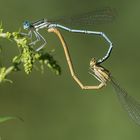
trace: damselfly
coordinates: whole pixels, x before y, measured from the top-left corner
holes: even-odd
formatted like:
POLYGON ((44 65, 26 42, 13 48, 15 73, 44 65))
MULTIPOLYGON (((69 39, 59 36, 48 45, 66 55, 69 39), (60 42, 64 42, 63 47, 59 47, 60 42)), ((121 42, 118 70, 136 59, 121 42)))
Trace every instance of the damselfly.
POLYGON ((96 62, 95 58, 93 58, 90 62, 90 68, 91 72, 88 72, 92 75, 99 81, 101 82, 104 87, 107 83, 108 82, 110 82, 114 89, 120 101, 124 108, 128 113, 131 118, 139 125, 140 125, 140 103, 133 98, 129 95, 128 94, 125 90, 121 88, 119 84, 116 82, 112 76, 109 71, 96 62))
POLYGON ((91 25, 96 23, 99 24, 105 22, 109 22, 113 20, 115 16, 115 14, 114 9, 110 8, 104 8, 104 9, 92 11, 93 12, 86 13, 81 15, 73 16, 75 17, 62 18, 55 20, 42 19, 32 23, 28 21, 25 21, 23 24, 23 28, 30 31, 28 35, 32 37, 32 33, 35 35, 36 39, 35 41, 31 42, 31 45, 35 45, 38 41, 42 40, 45 42, 35 51, 38 51, 42 49, 46 44, 47 43, 45 38, 39 33, 39 30, 45 28, 49 29, 52 28, 58 28, 74 33, 80 33, 87 34, 98 35, 104 38, 107 43, 109 44, 109 48, 107 52, 104 57, 98 60, 98 63, 100 63, 104 61, 109 57, 112 50, 112 44, 111 40, 107 37, 105 33, 97 31, 81 30, 69 28, 63 25, 66 24, 77 24, 91 25))

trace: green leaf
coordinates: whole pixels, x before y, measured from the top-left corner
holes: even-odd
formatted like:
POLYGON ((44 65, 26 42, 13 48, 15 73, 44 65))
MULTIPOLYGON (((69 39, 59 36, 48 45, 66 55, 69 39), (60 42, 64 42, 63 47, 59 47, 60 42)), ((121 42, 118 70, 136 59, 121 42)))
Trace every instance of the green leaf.
POLYGON ((11 120, 19 120, 24 121, 22 119, 18 117, 8 116, 0 116, 0 123, 1 123, 11 120))
MULTIPOLYGON (((35 51, 37 50, 33 47, 36 45, 30 45, 30 44, 32 40, 30 36, 27 35, 29 34, 23 33, 20 30, 15 32, 4 32, 3 28, 2 27, 2 23, 0 23, 0 38, 14 41, 15 42, 18 49, 19 50, 17 55, 12 58, 11 64, 7 66, 3 65, 0 64, 0 84, 4 82, 8 82, 12 83, 12 81, 6 78, 10 75, 10 74, 14 72, 14 73, 19 71, 22 70, 22 67, 19 67, 22 65, 26 74, 30 74, 32 72, 33 68, 37 67, 38 64, 42 73, 44 72, 45 66, 46 66, 57 75, 60 75, 61 73, 61 69, 57 62, 53 57, 51 53, 55 52, 54 51, 53 49, 51 52, 46 52, 45 49, 39 50, 41 51, 35 51), (38 62, 40 63, 37 63, 38 62)), ((0 53, 2 53, 3 46, 2 48, 0 45, 0 53)))

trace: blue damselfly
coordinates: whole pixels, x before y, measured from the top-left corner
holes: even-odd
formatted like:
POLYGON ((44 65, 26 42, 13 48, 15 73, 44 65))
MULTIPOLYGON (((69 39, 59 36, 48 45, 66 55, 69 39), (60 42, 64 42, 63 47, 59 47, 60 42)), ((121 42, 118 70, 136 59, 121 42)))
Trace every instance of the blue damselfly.
POLYGON ((104 38, 107 43, 109 44, 109 48, 107 52, 104 57, 98 60, 98 63, 102 63, 104 61, 109 57, 112 50, 112 44, 111 40, 107 37, 105 33, 97 31, 82 30, 78 29, 74 29, 64 26, 66 24, 73 24, 90 25, 104 23, 109 22, 113 20, 115 16, 115 10, 111 8, 103 8, 105 9, 97 10, 80 15, 78 15, 71 17, 65 17, 58 19, 54 20, 42 19, 32 23, 28 21, 25 21, 23 24, 23 28, 30 31, 29 32, 28 35, 32 37, 32 33, 35 35, 36 39, 36 40, 29 44, 34 45, 39 41, 42 40, 45 42, 35 51, 38 51, 42 49, 46 44, 47 43, 45 38, 39 33, 39 30, 41 29, 48 28, 46 29, 53 28, 58 28, 74 33, 80 33, 87 34, 98 35, 104 38))

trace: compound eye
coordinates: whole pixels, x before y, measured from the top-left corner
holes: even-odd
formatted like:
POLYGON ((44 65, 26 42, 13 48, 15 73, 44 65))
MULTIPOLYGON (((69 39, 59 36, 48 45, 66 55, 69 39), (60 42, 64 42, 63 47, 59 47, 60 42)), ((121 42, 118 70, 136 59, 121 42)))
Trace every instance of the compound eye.
POLYGON ((24 21, 23 26, 23 28, 27 30, 28 29, 29 29, 31 25, 29 21, 24 21))

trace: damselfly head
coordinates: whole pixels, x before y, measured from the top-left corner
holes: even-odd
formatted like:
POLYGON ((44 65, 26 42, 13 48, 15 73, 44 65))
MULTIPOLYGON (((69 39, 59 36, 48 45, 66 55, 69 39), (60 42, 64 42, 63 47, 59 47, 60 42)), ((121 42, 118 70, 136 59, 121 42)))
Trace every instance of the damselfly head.
POLYGON ((92 67, 96 65, 96 63, 97 63, 95 58, 92 58, 90 61, 90 67, 92 67))
POLYGON ((24 21, 23 24, 23 28, 27 30, 31 27, 31 23, 28 21, 24 21))

